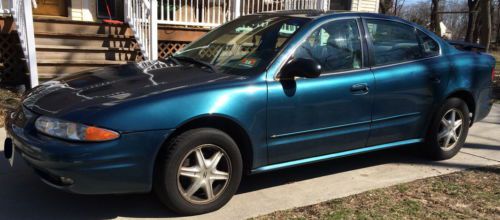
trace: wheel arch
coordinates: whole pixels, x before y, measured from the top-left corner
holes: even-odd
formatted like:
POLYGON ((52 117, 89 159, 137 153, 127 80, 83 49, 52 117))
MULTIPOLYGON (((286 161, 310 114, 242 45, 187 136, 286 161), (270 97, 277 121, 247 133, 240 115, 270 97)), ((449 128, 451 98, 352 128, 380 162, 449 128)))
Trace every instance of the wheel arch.
MULTIPOLYGON (((250 172, 253 162, 253 152, 252 143, 250 138, 246 130, 235 120, 227 116, 221 115, 209 114, 211 115, 203 115, 192 118, 182 123, 167 137, 163 143, 161 148, 158 152, 160 152, 168 147, 167 145, 172 139, 188 130, 205 127, 206 128, 212 128, 220 130, 224 132, 230 136, 236 143, 240 151, 242 157, 243 163, 243 172, 250 172)), ((154 169, 156 170, 159 153, 155 157, 154 169)))
POLYGON ((471 121, 471 126, 474 121, 475 114, 476 108, 476 104, 475 99, 473 95, 470 91, 464 90, 457 90, 452 92, 442 101, 444 102, 449 99, 452 98, 458 98, 462 100, 466 103, 470 113, 472 114, 471 121))

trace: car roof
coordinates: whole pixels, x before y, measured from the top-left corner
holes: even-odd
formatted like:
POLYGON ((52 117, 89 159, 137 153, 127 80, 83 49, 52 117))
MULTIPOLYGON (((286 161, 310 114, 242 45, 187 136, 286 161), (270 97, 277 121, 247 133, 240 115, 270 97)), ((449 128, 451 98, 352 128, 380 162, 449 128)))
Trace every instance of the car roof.
POLYGON ((356 16, 372 18, 381 18, 402 21, 408 23, 410 23, 398 17, 385 15, 376 13, 365 12, 343 11, 334 10, 328 11, 320 10, 316 10, 310 9, 312 10, 284 10, 280 11, 262 12, 256 14, 271 15, 282 16, 297 17, 301 17, 315 19, 323 17, 337 17, 352 16, 356 16))

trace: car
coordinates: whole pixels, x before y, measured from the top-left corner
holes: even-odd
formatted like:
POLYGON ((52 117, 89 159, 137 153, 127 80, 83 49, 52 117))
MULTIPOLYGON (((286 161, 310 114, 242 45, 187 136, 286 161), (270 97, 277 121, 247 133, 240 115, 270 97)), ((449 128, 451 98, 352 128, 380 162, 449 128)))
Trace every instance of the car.
POLYGON ((492 106, 491 89, 495 59, 486 53, 458 50, 425 28, 396 17, 368 13, 308 11, 285 11, 244 16, 222 25, 168 58, 103 68, 61 77, 33 88, 23 97, 22 104, 6 121, 7 138, 5 144, 7 158, 17 154, 34 169, 44 182, 59 189, 80 194, 109 194, 154 192, 169 209, 184 215, 194 215, 217 210, 229 201, 236 192, 243 175, 272 171, 320 161, 401 146, 415 146, 432 159, 443 160, 455 156, 464 143, 470 126, 487 116, 492 106))

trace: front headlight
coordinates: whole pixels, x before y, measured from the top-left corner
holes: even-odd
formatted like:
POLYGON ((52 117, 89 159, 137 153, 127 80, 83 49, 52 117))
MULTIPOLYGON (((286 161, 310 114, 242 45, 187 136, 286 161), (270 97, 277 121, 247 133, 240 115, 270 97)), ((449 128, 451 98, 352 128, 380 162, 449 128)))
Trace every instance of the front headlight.
POLYGON ((119 135, 117 132, 105 129, 81 124, 44 116, 40 116, 35 122, 35 126, 38 131, 47 135, 69 140, 84 141, 107 141, 115 139, 119 137, 119 135))

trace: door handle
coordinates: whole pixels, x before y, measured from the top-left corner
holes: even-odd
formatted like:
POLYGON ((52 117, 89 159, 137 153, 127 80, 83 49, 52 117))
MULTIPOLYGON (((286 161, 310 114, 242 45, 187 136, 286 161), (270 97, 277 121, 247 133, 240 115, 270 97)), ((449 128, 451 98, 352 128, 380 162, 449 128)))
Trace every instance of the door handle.
POLYGON ((369 92, 369 88, 367 84, 365 83, 358 83, 360 84, 355 84, 351 86, 351 93, 357 95, 363 95, 368 93, 369 92))

